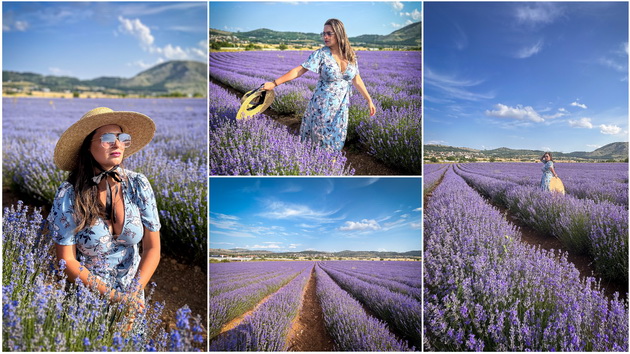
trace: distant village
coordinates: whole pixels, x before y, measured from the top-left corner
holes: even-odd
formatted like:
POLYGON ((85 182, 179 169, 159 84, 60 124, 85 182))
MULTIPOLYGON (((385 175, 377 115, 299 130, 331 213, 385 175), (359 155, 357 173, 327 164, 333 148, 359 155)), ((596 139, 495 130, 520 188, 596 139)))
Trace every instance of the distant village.
POLYGON ((210 262, 236 262, 259 261, 310 261, 314 260, 319 261, 348 260, 381 261, 421 261, 421 257, 342 257, 333 255, 329 253, 314 253, 306 255, 302 253, 276 254, 271 253, 267 254, 245 255, 239 255, 215 253, 209 256, 210 262))

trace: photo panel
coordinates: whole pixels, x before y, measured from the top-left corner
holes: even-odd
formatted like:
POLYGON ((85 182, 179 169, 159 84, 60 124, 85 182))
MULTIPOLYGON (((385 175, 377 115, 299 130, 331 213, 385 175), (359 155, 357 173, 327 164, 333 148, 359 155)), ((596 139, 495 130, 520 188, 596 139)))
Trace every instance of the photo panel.
POLYGON ((209 319, 208 334, 210 351, 418 351, 422 348, 421 306, 422 236, 421 178, 344 178, 210 177, 210 213, 209 319))
POLYGON ((5 2, 3 6, 2 76, 3 264, 3 326, 2 351, 82 351, 207 351, 207 232, 208 228, 207 93, 207 2, 5 2))
POLYGON ((424 351, 628 351, 628 2, 427 2, 424 9, 425 72, 424 81, 425 137, 424 154, 424 351))

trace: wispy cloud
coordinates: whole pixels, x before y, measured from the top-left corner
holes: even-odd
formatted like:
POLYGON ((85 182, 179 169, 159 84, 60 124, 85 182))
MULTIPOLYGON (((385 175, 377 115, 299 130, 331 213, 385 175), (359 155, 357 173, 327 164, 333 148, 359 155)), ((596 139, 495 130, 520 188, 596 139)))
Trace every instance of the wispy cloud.
POLYGON ((564 15, 564 6, 555 3, 539 2, 535 3, 521 3, 515 7, 515 12, 514 14, 517 20, 520 24, 535 28, 553 23, 557 19, 564 15))
POLYGON ((511 107, 506 105, 500 104, 495 104, 495 110, 486 110, 485 113, 488 116, 492 117, 513 119, 522 120, 526 120, 536 122, 544 122, 544 118, 538 113, 530 106, 526 106, 518 105, 515 107, 511 107))
POLYGON ((415 212, 421 212, 422 210, 422 208, 420 207, 417 208, 412 210, 415 212))
POLYGON ((402 2, 398 1, 396 1, 391 3, 392 8, 396 11, 400 11, 402 10, 404 6, 402 2))
POLYGON ((581 118, 578 120, 568 120, 568 122, 571 127, 592 129, 593 128, 593 124, 591 122, 591 118, 588 118, 584 117, 586 118, 581 118))
POLYGON ((619 126, 613 125, 609 125, 601 124, 599 127, 602 134, 610 135, 614 135, 619 134, 622 130, 619 126))
POLYGON ((442 75, 437 73, 429 68, 426 68, 425 73, 425 84, 436 88, 440 90, 442 94, 452 98, 473 101, 477 101, 491 99, 495 96, 493 93, 481 93, 473 92, 472 88, 481 84, 485 81, 483 80, 471 80, 463 79, 453 76, 442 75))
POLYGON ((583 108, 581 109, 586 109, 588 108, 586 104, 580 103, 577 101, 575 101, 570 104, 570 105, 576 107, 583 108))
POLYGON ((212 235, 223 235, 231 237, 242 238, 256 238, 256 236, 246 232, 238 231, 226 231, 214 230, 210 230, 210 234, 212 238, 212 235))
POLYGON ((286 203, 279 201, 267 201, 265 207, 266 211, 257 215, 259 216, 271 219, 297 219, 314 220, 320 222, 332 222, 339 219, 335 219, 329 218, 338 211, 317 211, 312 209, 306 205, 286 203))
POLYGON ((344 226, 339 227, 339 231, 363 231, 372 230, 376 231, 381 229, 381 227, 377 221, 373 220, 364 219, 359 222, 349 221, 345 222, 344 226))
POLYGON ((516 58, 523 59, 528 58, 536 54, 542 50, 543 46, 543 42, 542 40, 530 46, 525 47, 519 50, 515 55, 516 58))

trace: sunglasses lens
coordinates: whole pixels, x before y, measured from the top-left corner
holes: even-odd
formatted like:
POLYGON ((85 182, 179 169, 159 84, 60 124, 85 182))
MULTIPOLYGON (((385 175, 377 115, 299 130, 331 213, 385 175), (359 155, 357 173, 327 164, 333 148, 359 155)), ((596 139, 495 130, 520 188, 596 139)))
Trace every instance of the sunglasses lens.
POLYGON ((106 144, 114 144, 117 138, 115 134, 111 133, 106 133, 108 134, 103 134, 101 137, 101 143, 106 144))
POLYGON ((131 143, 131 137, 130 135, 125 133, 121 133, 118 137, 119 141, 125 145, 125 147, 129 147, 131 143))

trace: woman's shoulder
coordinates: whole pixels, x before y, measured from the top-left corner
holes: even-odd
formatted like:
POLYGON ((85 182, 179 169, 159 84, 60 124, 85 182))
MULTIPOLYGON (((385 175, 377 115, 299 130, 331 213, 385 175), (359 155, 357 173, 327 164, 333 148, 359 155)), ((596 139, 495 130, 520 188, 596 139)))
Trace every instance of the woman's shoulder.
POLYGON ((62 183, 59 187, 56 194, 55 199, 58 199, 63 198, 70 195, 74 192, 74 188, 72 184, 68 181, 67 180, 63 182, 62 183))
POLYGON ((131 170, 123 169, 123 173, 127 178, 129 182, 130 183, 135 185, 140 184, 147 183, 145 182, 149 180, 147 178, 144 174, 137 172, 131 170))

